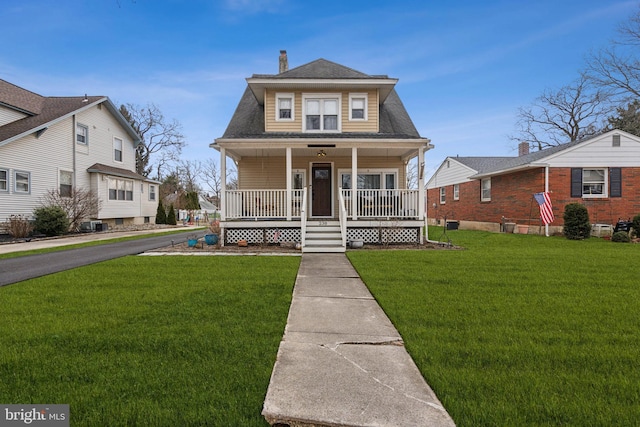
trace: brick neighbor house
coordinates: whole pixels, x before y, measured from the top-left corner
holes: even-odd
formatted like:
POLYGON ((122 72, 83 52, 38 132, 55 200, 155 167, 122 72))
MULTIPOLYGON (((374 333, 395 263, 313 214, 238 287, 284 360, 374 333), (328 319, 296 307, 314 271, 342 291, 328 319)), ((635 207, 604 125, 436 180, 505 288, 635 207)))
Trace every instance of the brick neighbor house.
POLYGON ((568 143, 531 153, 526 143, 520 145, 518 157, 447 157, 427 182, 427 213, 432 223, 443 219, 459 221, 461 227, 498 231, 503 229, 503 223, 510 222, 532 226, 529 232, 543 232, 538 204, 532 195, 541 192, 549 191, 555 219, 549 226, 550 233, 562 231, 564 207, 569 203, 582 203, 588 208, 590 223, 614 225, 620 218, 627 219, 640 213, 640 138, 619 130, 614 130, 580 141, 568 143))

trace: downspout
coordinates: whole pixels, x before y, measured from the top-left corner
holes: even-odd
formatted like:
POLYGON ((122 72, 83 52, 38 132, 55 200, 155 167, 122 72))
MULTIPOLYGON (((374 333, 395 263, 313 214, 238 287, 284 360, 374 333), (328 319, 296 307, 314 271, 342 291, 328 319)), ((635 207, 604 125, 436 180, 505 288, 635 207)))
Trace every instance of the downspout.
MULTIPOLYGON (((76 141, 76 125, 77 127, 76 119, 76 113, 72 117, 72 139, 71 137, 72 143, 72 161, 73 179, 72 184, 74 189, 76 189, 76 177, 77 173, 76 168, 77 167, 76 162, 76 151, 75 147, 76 141)), ((58 181, 60 178, 58 172, 58 181)))

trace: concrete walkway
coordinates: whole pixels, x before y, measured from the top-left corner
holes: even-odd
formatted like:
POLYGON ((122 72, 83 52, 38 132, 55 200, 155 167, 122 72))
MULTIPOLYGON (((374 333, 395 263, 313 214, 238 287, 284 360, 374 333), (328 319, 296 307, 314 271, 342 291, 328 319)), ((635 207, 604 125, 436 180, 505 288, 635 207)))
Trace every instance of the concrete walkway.
POLYGON ((402 338, 372 296, 344 254, 304 254, 296 281, 286 329, 280 345, 262 413, 270 424, 286 426, 455 426, 452 420, 422 376, 404 347, 402 338))

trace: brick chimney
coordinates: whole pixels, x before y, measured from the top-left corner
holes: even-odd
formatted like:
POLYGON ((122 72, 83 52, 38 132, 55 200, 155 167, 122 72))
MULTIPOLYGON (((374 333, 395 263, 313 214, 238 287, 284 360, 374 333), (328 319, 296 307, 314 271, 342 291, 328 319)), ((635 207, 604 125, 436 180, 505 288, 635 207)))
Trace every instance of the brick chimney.
POLYGON ((287 72, 288 68, 288 61, 287 54, 286 50, 280 50, 279 63, 279 73, 287 72))
POLYGON ((525 142, 521 142, 518 146, 518 156, 521 156, 529 154, 530 150, 530 148, 529 143, 525 142))

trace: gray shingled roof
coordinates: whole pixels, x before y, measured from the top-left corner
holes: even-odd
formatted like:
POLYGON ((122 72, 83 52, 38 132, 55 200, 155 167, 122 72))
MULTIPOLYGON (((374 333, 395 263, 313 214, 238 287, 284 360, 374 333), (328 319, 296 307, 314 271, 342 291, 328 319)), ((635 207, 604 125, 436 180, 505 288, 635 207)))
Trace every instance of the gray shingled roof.
MULTIPOLYGON (((380 107, 380 127, 378 133, 352 133, 318 134, 314 133, 292 132, 283 133, 265 132, 264 113, 264 106, 259 104, 248 86, 247 87, 222 138, 228 139, 249 138, 301 138, 312 139, 329 137, 343 139, 353 138, 404 139, 421 138, 394 88, 380 107)), ((385 76, 376 76, 368 75, 344 66, 323 59, 320 59, 290 70, 277 75, 254 75, 253 78, 267 78, 282 79, 286 78, 303 79, 317 79, 321 78, 332 79, 389 78, 385 76)))
POLYGON ((0 105, 2 104, 14 108, 31 115, 39 114, 41 110, 43 102, 45 98, 39 95, 10 83, 4 80, 0 79, 0 105))
POLYGON ((493 170, 497 167, 507 161, 513 159, 510 157, 453 157, 451 158, 474 170, 478 173, 484 173, 493 170))
POLYGON ((90 104, 104 98, 99 96, 90 96, 87 102, 83 102, 84 97, 43 97, 39 114, 28 116, 0 127, 0 142, 4 141, 10 138, 23 133, 40 127, 60 117, 64 116, 90 104))
POLYGON ((0 145, 29 133, 44 129, 58 120, 95 103, 101 102, 114 116, 130 135, 137 144, 141 139, 108 98, 104 96, 51 97, 46 97, 39 95, 0 79, 0 105, 23 112, 28 116, 0 127, 0 145))
POLYGON ((576 145, 594 138, 590 137, 579 141, 571 142, 547 148, 543 150, 533 152, 522 156, 500 157, 458 157, 452 158, 476 171, 478 175, 484 175, 514 169, 534 163, 556 153, 567 149, 576 145))
POLYGON ((138 180, 153 182, 157 182, 146 177, 129 170, 106 165, 99 163, 95 163, 87 169, 87 172, 92 173, 101 173, 106 175, 115 176, 126 178, 130 178, 138 180))
POLYGON ((368 79, 377 78, 388 79, 387 75, 369 75, 345 66, 321 58, 311 62, 291 69, 282 73, 274 75, 272 74, 254 74, 252 78, 294 79, 368 79))

